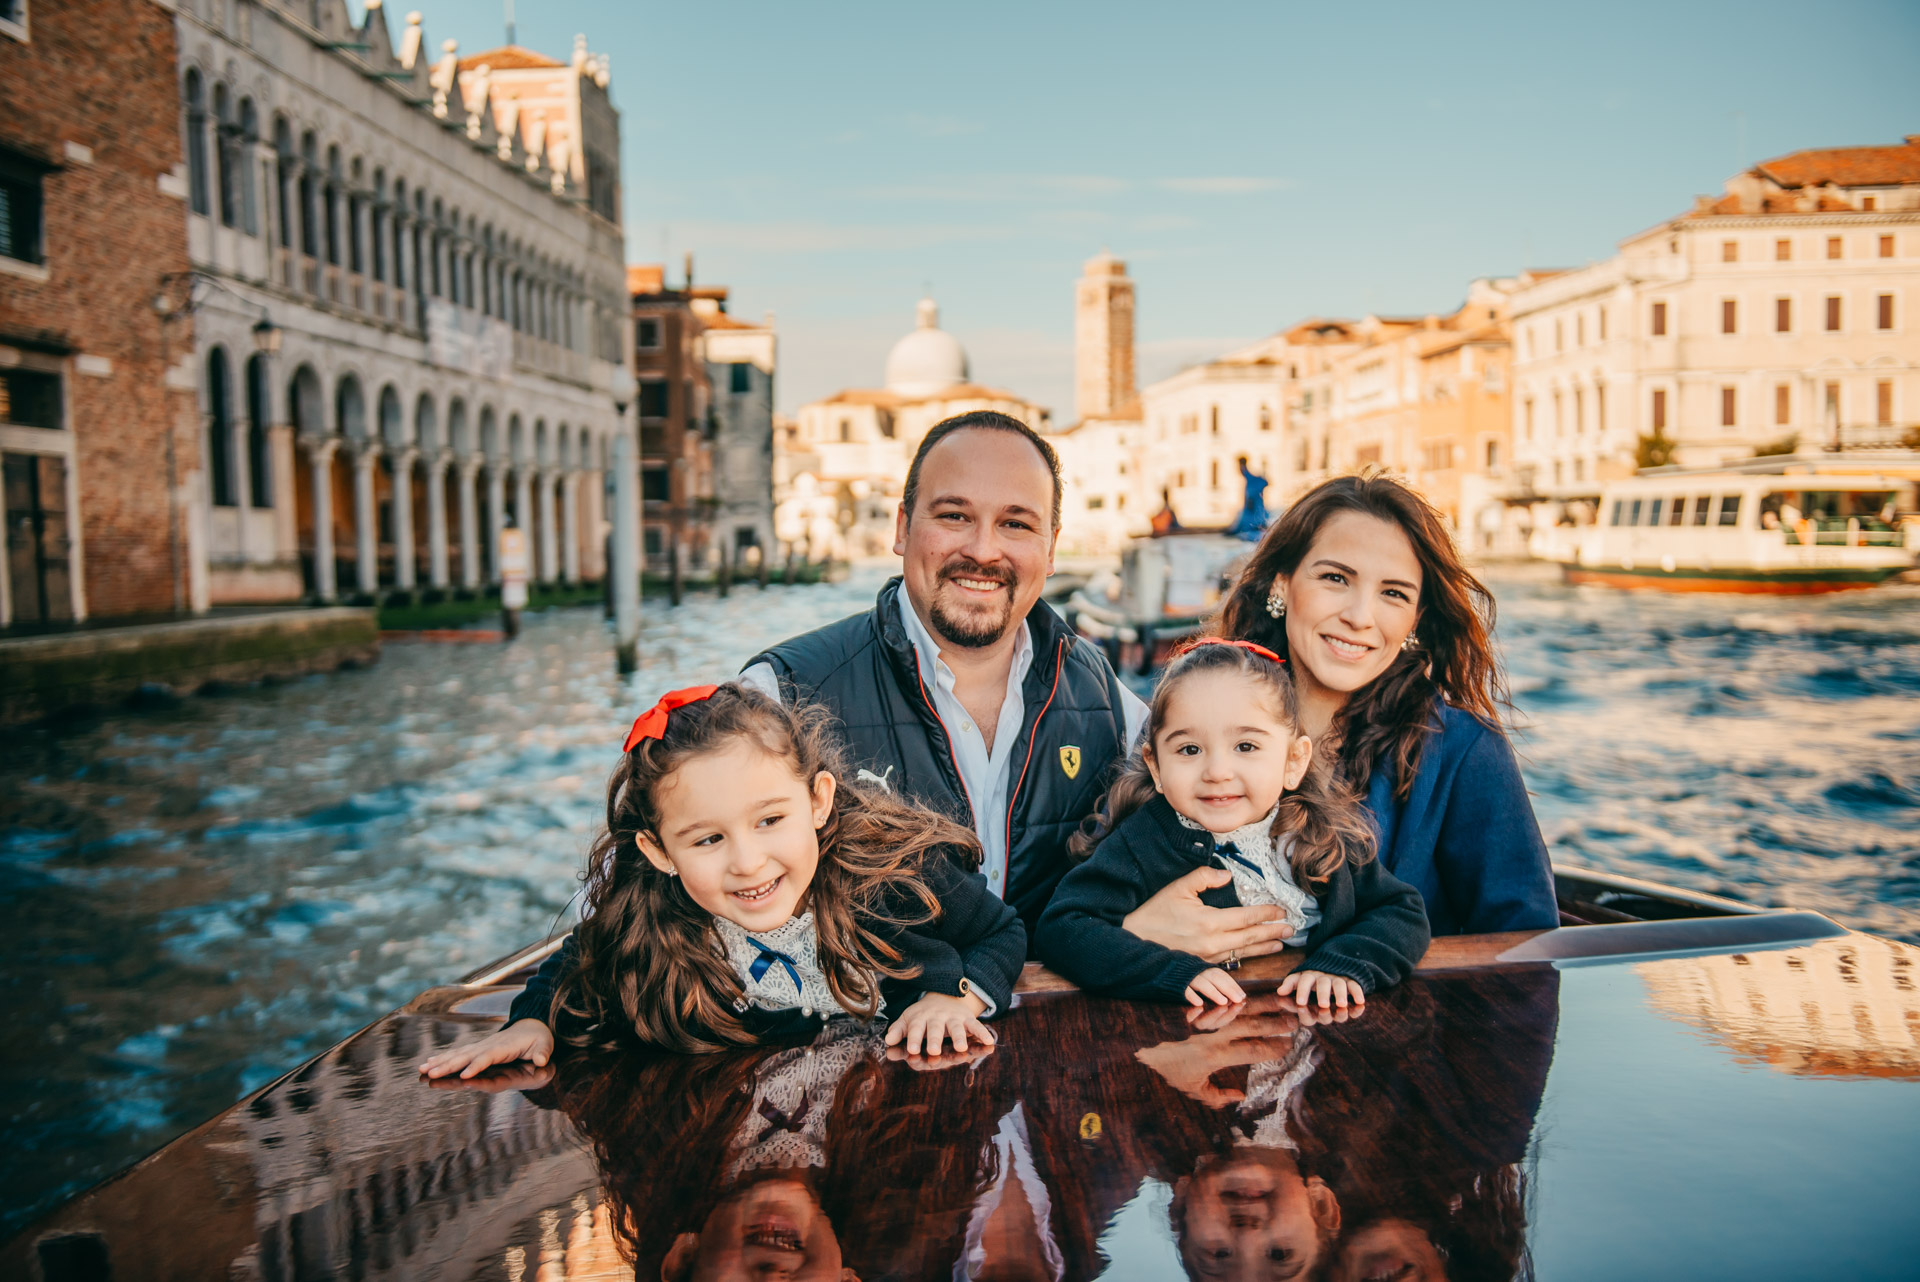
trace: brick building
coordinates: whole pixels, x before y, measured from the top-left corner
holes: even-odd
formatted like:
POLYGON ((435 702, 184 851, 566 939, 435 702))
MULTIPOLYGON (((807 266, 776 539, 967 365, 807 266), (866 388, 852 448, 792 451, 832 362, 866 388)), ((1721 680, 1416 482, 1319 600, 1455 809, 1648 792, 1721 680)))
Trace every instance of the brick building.
POLYGON ((203 531, 188 499, 200 489, 190 317, 162 324, 151 304, 166 277, 188 270, 188 255, 173 12, 151 0, 13 0, 0 6, 0 76, 9 105, 0 119, 0 456, 4 461, 5 574, 0 574, 0 627, 163 612, 205 601, 203 531))
POLYGON ((691 254, 682 288, 669 288, 662 264, 632 265, 627 272, 634 327, 634 362, 641 437, 642 538, 647 572, 660 575, 718 573, 720 557, 741 568, 773 546, 773 403, 777 345, 771 319, 757 325, 728 314, 728 287, 693 285, 691 254))

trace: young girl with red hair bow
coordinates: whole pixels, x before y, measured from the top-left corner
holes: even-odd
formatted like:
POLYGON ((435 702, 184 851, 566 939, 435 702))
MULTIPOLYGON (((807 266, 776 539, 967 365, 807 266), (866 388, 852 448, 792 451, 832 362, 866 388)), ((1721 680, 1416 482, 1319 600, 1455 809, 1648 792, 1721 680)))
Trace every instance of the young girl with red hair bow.
POLYGON ((1128 933, 1123 920, 1156 892, 1197 869, 1212 869, 1217 879, 1200 897, 1214 907, 1278 905, 1292 929, 1286 945, 1307 950, 1302 967, 1284 978, 1278 992, 1344 1010, 1364 1004, 1366 993, 1403 981, 1427 949, 1430 928, 1419 893, 1384 870, 1374 857, 1375 834, 1357 800, 1300 732, 1297 694, 1282 658, 1249 641, 1204 638, 1173 660, 1155 691, 1143 740, 1107 794, 1092 831, 1076 834, 1068 848, 1081 862, 1064 876, 1035 932, 1040 959, 1085 989, 1114 995, 1230 1005, 1246 997, 1227 969, 1128 933))
POLYGON ((672 692, 636 721, 609 785, 607 827, 588 855, 584 919, 513 1003, 507 1027, 482 1041, 435 1055, 420 1066, 429 1077, 473 1074, 517 1058, 545 1064, 558 1037, 577 1047, 629 1039, 696 1053, 788 1035, 812 1035, 833 1015, 892 1021, 886 1040, 913 1054, 994 1042, 982 1020, 1007 1009, 1027 948, 1020 918, 989 891, 977 868, 980 847, 970 830, 850 779, 820 709, 788 707, 752 689, 730 683, 672 692))

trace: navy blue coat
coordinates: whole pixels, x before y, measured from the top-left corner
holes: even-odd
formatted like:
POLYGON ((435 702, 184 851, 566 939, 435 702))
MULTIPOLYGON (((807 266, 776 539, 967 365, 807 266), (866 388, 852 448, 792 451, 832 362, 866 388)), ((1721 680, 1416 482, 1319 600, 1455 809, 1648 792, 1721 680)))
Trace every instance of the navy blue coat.
POLYGON ((1420 892, 1434 936, 1552 928, 1559 922, 1548 854, 1509 740, 1469 713, 1437 701, 1434 732, 1424 744, 1410 794, 1403 803, 1395 797, 1393 762, 1383 756, 1366 785, 1366 804, 1379 834, 1379 858, 1388 871, 1420 892))
MULTIPOLYGON (((1121 924, 1125 917, 1170 883, 1199 867, 1225 868, 1212 833, 1183 826, 1168 801, 1157 796, 1126 819, 1062 879, 1036 931, 1035 950, 1048 966, 1088 991, 1130 998, 1182 1001, 1185 988, 1212 963, 1130 934, 1121 924)), ((1341 866, 1317 892, 1321 919, 1307 939, 1304 968, 1355 979, 1368 993, 1403 981, 1425 952, 1430 936, 1418 893, 1373 862, 1341 866)), ((1216 908, 1240 906, 1231 883, 1202 892, 1201 901, 1216 908)))
MULTIPOLYGON (((872 924, 875 932, 901 953, 903 965, 918 966, 920 973, 911 979, 882 978, 880 987, 887 1011, 896 1016, 928 992, 960 996, 963 980, 992 1003, 996 1017, 1007 1012, 1026 957, 1026 932, 1017 914, 990 891, 980 873, 963 869, 953 857, 933 851, 924 862, 923 877, 943 910, 935 920, 904 928, 885 922, 872 924)), ((554 1027, 553 999, 561 979, 577 958, 574 938, 570 934, 561 949, 550 955, 511 1005, 507 1023, 529 1018, 548 1022, 558 1036, 578 1029, 554 1027)), ((799 1006, 777 1009, 750 1006, 741 1013, 741 1023, 757 1038, 778 1038, 815 1031, 829 1018, 829 1012, 803 1011, 799 1006)), ((881 907, 886 918, 908 918, 924 910, 917 898, 896 890, 881 907)), ((716 956, 715 966, 728 965, 716 956)))

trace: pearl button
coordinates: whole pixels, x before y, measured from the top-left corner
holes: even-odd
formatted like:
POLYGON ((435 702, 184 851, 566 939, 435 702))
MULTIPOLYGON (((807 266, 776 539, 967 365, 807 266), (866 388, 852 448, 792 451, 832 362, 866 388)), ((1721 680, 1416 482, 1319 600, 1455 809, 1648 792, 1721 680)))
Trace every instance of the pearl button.
POLYGON ((803 1016, 811 1017, 814 1012, 810 1005, 803 1005, 802 1010, 803 1016))

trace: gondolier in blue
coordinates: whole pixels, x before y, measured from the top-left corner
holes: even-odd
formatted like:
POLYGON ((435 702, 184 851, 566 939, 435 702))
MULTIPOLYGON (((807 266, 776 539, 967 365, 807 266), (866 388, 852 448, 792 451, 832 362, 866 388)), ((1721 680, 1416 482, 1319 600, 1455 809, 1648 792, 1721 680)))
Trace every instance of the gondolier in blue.
MULTIPOLYGON (((788 640, 750 659, 741 679, 783 699, 804 698, 823 703, 837 715, 859 774, 968 823, 980 838, 987 884, 1033 928, 1068 866, 1067 841, 1097 802, 1146 721, 1146 705, 1119 682, 1102 652, 1078 636, 1040 598, 1059 532, 1062 485, 1057 456, 1042 436, 1009 415, 981 411, 946 419, 926 433, 910 464, 897 517, 895 550, 903 559, 902 574, 884 585, 872 610, 788 640)), ((1196 901, 1183 922, 1206 925, 1158 942, 1220 959, 1279 950, 1278 924, 1271 909, 1211 910, 1196 901)))
POLYGON ((1242 512, 1227 533, 1244 541, 1258 543, 1271 520, 1263 496, 1270 483, 1268 479, 1252 472, 1247 455, 1241 455, 1235 459, 1244 483, 1244 495, 1242 512))

